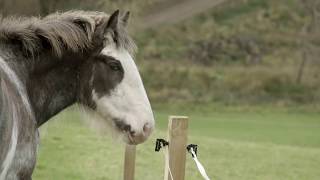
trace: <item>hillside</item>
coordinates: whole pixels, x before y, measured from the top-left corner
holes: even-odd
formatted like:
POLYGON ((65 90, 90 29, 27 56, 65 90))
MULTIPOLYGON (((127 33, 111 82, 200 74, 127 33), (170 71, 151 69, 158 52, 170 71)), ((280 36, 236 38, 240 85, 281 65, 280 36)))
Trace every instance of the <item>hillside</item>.
POLYGON ((303 33, 303 27, 308 26, 312 21, 306 8, 302 8, 301 4, 294 0, 277 1, 273 0, 268 1, 260 0, 242 0, 240 1, 228 1, 217 7, 212 8, 204 12, 175 24, 166 24, 135 33, 135 37, 140 48, 138 59, 141 66, 145 81, 152 99, 157 102, 164 101, 218 102, 225 104, 240 104, 245 103, 254 104, 261 103, 285 105, 301 104, 316 104, 320 99, 319 74, 320 62, 317 58, 320 38, 316 32, 303 33))

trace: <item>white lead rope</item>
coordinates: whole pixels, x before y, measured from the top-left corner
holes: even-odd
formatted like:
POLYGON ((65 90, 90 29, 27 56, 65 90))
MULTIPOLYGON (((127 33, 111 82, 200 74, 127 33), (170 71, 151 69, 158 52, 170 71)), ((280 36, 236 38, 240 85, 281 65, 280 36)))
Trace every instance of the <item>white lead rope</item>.
POLYGON ((170 173, 171 180, 174 180, 173 177, 170 167, 169 158, 169 150, 168 146, 165 146, 164 149, 166 150, 162 152, 164 152, 165 160, 167 161, 164 161, 168 164, 166 166, 168 167, 169 175, 170 173))
POLYGON ((210 179, 206 173, 206 172, 203 166, 199 161, 196 154, 193 149, 193 146, 192 148, 191 146, 190 151, 192 155, 193 160, 194 160, 198 169, 200 173, 203 177, 205 180, 210 180, 210 179))

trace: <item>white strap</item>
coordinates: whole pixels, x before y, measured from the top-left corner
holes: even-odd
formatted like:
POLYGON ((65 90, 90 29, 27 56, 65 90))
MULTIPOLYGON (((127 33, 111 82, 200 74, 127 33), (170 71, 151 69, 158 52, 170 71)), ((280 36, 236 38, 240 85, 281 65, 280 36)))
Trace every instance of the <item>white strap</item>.
POLYGON ((191 146, 190 151, 192 155, 192 157, 196 164, 200 173, 203 177, 205 180, 210 180, 210 179, 206 173, 205 169, 204 168, 200 162, 199 161, 192 147, 191 146))
POLYGON ((170 167, 169 158, 169 150, 168 146, 164 146, 165 151, 163 151, 165 157, 165 161, 167 164, 166 165, 168 168, 169 173, 171 178, 171 180, 174 180, 173 177, 170 167))

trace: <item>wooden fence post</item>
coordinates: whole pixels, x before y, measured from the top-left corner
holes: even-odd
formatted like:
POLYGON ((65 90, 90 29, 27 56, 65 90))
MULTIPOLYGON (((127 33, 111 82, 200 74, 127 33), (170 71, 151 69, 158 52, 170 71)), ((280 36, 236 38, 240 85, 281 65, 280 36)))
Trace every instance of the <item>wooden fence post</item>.
POLYGON ((135 170, 135 162, 136 150, 136 146, 128 145, 127 144, 125 150, 124 167, 124 180, 134 180, 135 170))
POLYGON ((168 130, 169 152, 169 162, 166 162, 165 173, 164 180, 172 180, 168 170, 168 166, 170 167, 172 175, 174 180, 184 180, 185 176, 186 151, 187 141, 188 119, 188 117, 182 116, 170 116, 169 119, 168 130))

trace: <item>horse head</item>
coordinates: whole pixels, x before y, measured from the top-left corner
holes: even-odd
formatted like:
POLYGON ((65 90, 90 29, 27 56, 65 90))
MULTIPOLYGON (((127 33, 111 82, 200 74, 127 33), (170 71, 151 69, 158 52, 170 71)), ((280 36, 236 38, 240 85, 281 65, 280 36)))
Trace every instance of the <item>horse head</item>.
POLYGON ((97 44, 102 44, 103 46, 99 52, 90 57, 83 67, 80 73, 82 81, 80 91, 80 103, 85 105, 88 108, 96 115, 115 130, 127 144, 138 144, 144 142, 149 136, 154 128, 154 119, 152 110, 137 67, 133 59, 133 50, 135 46, 132 40, 125 31, 126 26, 129 16, 128 12, 121 17, 119 11, 115 11, 107 20, 102 20, 96 29, 92 41, 97 44))

